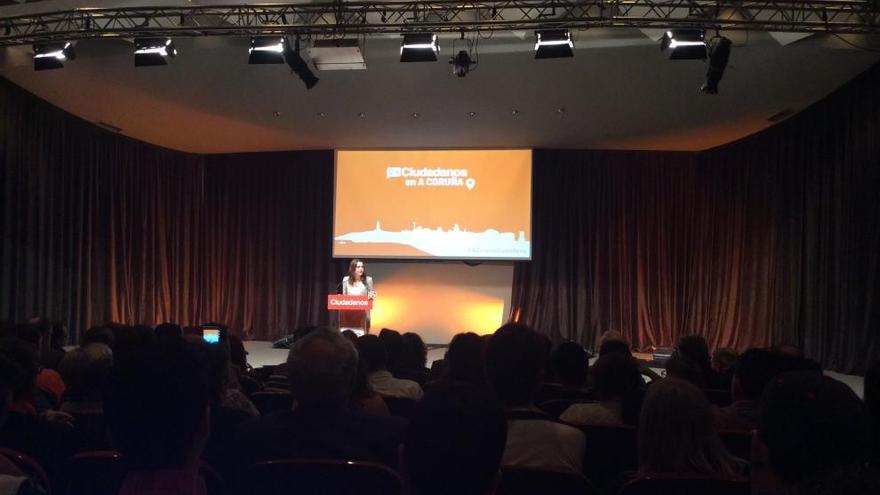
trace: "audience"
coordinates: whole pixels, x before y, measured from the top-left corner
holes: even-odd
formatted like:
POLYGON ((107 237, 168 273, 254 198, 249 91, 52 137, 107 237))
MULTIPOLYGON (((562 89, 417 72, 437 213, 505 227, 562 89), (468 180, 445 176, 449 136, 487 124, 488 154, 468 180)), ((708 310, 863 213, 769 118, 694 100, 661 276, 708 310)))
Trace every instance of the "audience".
POLYGON ((358 348, 361 357, 367 365, 369 383, 372 389, 382 397, 399 398, 418 400, 422 397, 423 391, 420 385, 415 381, 395 378, 387 368, 387 350, 378 336, 368 334, 358 338, 358 348))
POLYGON ((120 495, 173 494, 200 495, 206 492, 204 482, 198 474, 199 460, 210 433, 209 418, 210 405, 208 367, 204 356, 191 346, 181 340, 176 342, 150 343, 134 356, 122 375, 114 376, 105 401, 105 413, 112 436, 119 451, 126 457, 130 469, 120 490, 120 495))
POLYGON ((597 424, 623 424, 623 403, 625 398, 634 393, 643 385, 638 366, 633 358, 620 353, 610 353, 598 358, 592 369, 594 396, 599 402, 591 403, 573 404, 560 415, 560 420, 574 425, 597 424))
POLYGON ((401 334, 395 330, 387 328, 382 328, 378 334, 378 338, 385 348, 386 352, 386 368, 393 373, 397 371, 402 350, 403 343, 401 334))
POLYGON ((39 413, 43 413, 50 409, 54 409, 59 406, 65 391, 65 384, 57 371, 41 367, 43 346, 50 333, 50 327, 47 321, 36 319, 31 323, 16 325, 13 330, 14 338, 31 346, 35 354, 37 369, 35 380, 37 388, 31 402, 39 413))
MULTIPOLYGON (((47 492, 40 485, 33 480, 29 479, 26 474, 16 465, 2 454, 0 454, 0 495, 43 495, 47 492)), ((10 391, 0 379, 0 432, 4 426, 8 412, 8 407, 12 399, 10 391)), ((4 364, 0 363, 0 372, 5 372, 9 370, 4 364)), ((4 359, 0 356, 0 360, 4 359)))
POLYGON ((487 387, 485 372, 484 357, 485 339, 475 333, 470 332, 456 334, 452 339, 446 353, 443 374, 443 380, 467 382, 482 387, 487 387))
POLYGON ((749 349, 738 357, 732 368, 733 376, 731 391, 732 402, 729 406, 716 409, 716 422, 720 430, 750 431, 758 427, 760 416, 760 406, 759 399, 767 383, 780 371, 778 362, 772 353, 763 349, 749 349))
POLYGON ((104 404, 104 392, 109 379, 113 364, 112 350, 106 345, 99 343, 91 343, 73 350, 65 355, 59 366, 59 370, 67 386, 65 398, 61 405, 60 410, 72 416, 74 428, 82 438, 81 450, 106 449, 111 446, 107 435, 103 404, 104 404))
POLYGON ((694 363, 699 369, 701 373, 703 388, 718 389, 722 388, 721 379, 721 375, 712 368, 710 355, 707 342, 704 338, 698 335, 688 335, 680 337, 676 349, 678 355, 694 363))
POLYGON ((737 354, 735 350, 727 348, 718 348, 712 354, 712 369, 716 371, 719 375, 721 380, 720 389, 729 390, 732 384, 733 374, 733 367, 737 359, 737 354))
POLYGON ((496 331, 486 346, 486 370, 490 385, 504 405, 508 421, 508 434, 502 465, 572 473, 582 473, 585 442, 583 433, 576 428, 557 422, 539 410, 532 402, 542 382, 546 357, 546 347, 536 332, 523 325, 510 323, 503 326, 496 331))
POLYGON ((717 434, 710 406, 703 392, 688 381, 672 378, 667 378, 651 385, 648 390, 642 407, 638 430, 638 458, 640 475, 662 474, 673 475, 701 475, 725 478, 738 478, 744 473, 744 463, 730 455, 717 434))
POLYGON ((427 360, 427 348, 421 337, 417 333, 407 332, 402 335, 401 340, 401 350, 395 377, 414 381, 423 386, 427 382, 430 371, 426 368, 427 360))
POLYGON ((408 495, 483 495, 492 493, 498 478, 500 464, 506 441, 506 425, 504 415, 499 405, 485 389, 465 382, 447 382, 432 385, 416 408, 401 453, 401 469, 404 481, 404 492, 408 495))
POLYGON ((407 422, 399 418, 367 415, 351 409, 349 405, 358 365, 358 353, 348 340, 332 330, 316 330, 296 342, 289 352, 287 363, 290 391, 294 400, 294 409, 269 414, 246 422, 237 429, 236 438, 241 458, 239 466, 262 460, 293 458, 321 458, 376 461, 395 467, 397 463, 397 451, 407 422))
POLYGON ((556 377, 562 388, 562 396, 573 397, 583 397, 587 394, 586 386, 589 368, 589 355, 580 344, 568 341, 560 344, 551 352, 550 361, 556 377))
POLYGON ((754 495, 773 495, 786 493, 798 483, 829 470, 862 464, 870 458, 869 418, 865 405, 848 386, 813 370, 782 373, 770 381, 761 397, 762 415, 758 429, 752 440, 752 491, 754 495))

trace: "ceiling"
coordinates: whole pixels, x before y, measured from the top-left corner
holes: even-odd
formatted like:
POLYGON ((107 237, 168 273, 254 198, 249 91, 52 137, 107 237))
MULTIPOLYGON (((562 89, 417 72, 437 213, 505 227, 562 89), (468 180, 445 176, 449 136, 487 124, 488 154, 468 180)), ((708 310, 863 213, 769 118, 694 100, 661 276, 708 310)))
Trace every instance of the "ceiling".
MULTIPOLYGON (((183 38, 175 40, 180 55, 167 66, 135 68, 130 41, 122 40, 83 40, 76 45, 77 59, 61 70, 34 72, 30 47, 0 48, 0 74, 34 94, 86 120, 117 129, 121 134, 168 148, 195 153, 214 153, 333 148, 494 147, 672 150, 703 150, 735 140, 774 124, 768 118, 784 111, 798 112, 845 83, 880 59, 877 52, 855 49, 835 36, 817 35, 783 46, 767 33, 725 33, 735 44, 718 95, 704 95, 698 90, 706 75, 705 61, 670 61, 650 36, 634 28, 574 31, 575 57, 567 59, 534 60, 532 33, 499 32, 477 43, 479 64, 465 78, 455 78, 447 59, 463 46, 456 36, 441 38, 441 59, 436 63, 399 63, 399 35, 370 36, 363 42, 367 71, 319 71, 320 82, 311 91, 284 65, 247 65, 247 38, 183 38)), ((53 10, 83 2, 50 1, 0 7, 0 17, 30 9, 53 10)), ((849 37, 851 43, 874 46, 868 39, 849 37)), ((94 6, 118 5, 123 2, 93 2, 94 6)))

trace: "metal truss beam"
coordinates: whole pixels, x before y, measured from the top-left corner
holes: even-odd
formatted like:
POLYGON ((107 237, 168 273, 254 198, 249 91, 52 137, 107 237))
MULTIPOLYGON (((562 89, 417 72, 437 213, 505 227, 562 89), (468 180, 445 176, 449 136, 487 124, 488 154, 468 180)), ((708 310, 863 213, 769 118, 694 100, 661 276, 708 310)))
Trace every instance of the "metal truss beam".
POLYGON ((805 2, 787 1, 611 0, 522 0, 470 2, 466 0, 442 0, 438 1, 366 1, 287 4, 117 8, 87 8, 5 17, 0 17, 0 47, 45 41, 113 37, 163 36, 180 37, 211 36, 246 36, 280 34, 299 34, 309 36, 340 36, 423 31, 444 32, 485 32, 505 30, 613 28, 617 27, 648 28, 700 27, 733 30, 814 33, 877 33, 880 25, 880 0, 851 1, 835 0, 805 2))

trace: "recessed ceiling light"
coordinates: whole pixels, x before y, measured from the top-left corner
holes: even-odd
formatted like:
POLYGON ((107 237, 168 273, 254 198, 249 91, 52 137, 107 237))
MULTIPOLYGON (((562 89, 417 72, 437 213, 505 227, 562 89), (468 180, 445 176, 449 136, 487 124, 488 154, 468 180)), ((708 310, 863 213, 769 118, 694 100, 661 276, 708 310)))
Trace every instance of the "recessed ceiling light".
POLYGON ((467 115, 469 118, 473 118, 477 116, 477 113, 473 111, 471 111, 467 113, 467 115))
POLYGON ((564 107, 560 107, 556 109, 556 113, 561 116, 565 114, 566 111, 564 107))
POLYGON ((326 113, 322 112, 317 113, 318 117, 322 118, 326 118, 326 113))
POLYGON ((366 114, 363 112, 361 112, 357 114, 358 118, 363 119, 364 119, 366 118, 366 114))
POLYGON ((279 117, 283 114, 279 111, 274 111, 273 114, 275 117, 279 117))
POLYGON ((516 117, 520 115, 520 111, 517 109, 513 109, 510 111, 510 115, 514 117, 516 117))
POLYGON ((416 119, 420 118, 421 115, 417 112, 413 112, 410 116, 414 119, 416 119))

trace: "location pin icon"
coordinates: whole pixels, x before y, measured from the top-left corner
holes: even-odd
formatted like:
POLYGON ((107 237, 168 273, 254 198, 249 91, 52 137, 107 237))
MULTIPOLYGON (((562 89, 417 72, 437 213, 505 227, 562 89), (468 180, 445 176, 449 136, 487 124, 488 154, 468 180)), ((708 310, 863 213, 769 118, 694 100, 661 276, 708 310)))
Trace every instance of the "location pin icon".
POLYGON ((474 178, 467 178, 465 182, 466 187, 470 190, 472 190, 475 186, 475 182, 476 182, 474 178))

